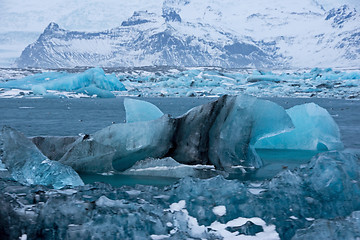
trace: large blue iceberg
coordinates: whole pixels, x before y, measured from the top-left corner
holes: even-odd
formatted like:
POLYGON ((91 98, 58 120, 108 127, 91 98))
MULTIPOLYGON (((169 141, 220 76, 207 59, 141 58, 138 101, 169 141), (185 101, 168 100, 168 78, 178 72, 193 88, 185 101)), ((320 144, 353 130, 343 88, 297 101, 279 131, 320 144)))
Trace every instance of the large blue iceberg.
POLYGON ((126 89, 124 86, 115 75, 116 74, 107 75, 102 68, 92 68, 80 73, 54 72, 45 72, 25 77, 22 79, 5 82, 0 82, 0 87, 5 88, 14 88, 28 90, 32 90, 35 95, 47 95, 48 90, 62 91, 82 93, 90 96, 107 97, 115 97, 110 91, 125 91, 126 89))
POLYGON ((252 169, 262 167, 262 161, 255 151, 254 144, 261 138, 278 134, 292 129, 293 125, 290 118, 282 107, 272 102, 248 96, 229 96, 225 95, 217 100, 190 110, 182 116, 175 118, 165 115, 149 103, 135 102, 125 102, 126 109, 128 110, 127 117, 131 123, 114 124, 84 138, 76 141, 59 162, 72 166, 76 171, 89 172, 123 171, 129 168, 138 161, 149 157, 156 158, 171 157, 180 163, 194 165, 198 164, 207 165, 213 165, 219 170, 246 172, 246 168, 252 169), (145 113, 142 117, 139 112, 145 113), (140 122, 140 120, 150 120, 140 122))

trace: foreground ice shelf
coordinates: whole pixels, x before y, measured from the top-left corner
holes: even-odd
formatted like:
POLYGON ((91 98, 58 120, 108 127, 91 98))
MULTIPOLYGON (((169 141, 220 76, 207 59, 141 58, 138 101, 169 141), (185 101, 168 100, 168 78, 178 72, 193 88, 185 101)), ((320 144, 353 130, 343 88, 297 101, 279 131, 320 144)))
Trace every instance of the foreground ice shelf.
POLYGON ((133 187, 127 186, 116 188, 109 185, 100 183, 58 190, 40 186, 27 187, 13 181, 0 180, 0 236, 4 239, 16 239, 25 235, 30 239, 34 238, 51 239, 68 239, 105 238, 116 237, 122 239, 167 239, 201 238, 210 239, 260 239, 292 239, 308 239, 307 237, 327 240, 330 233, 334 233, 331 239, 355 239, 360 237, 358 216, 360 208, 360 169, 359 152, 332 151, 323 153, 313 158, 309 163, 293 171, 285 170, 270 180, 259 182, 243 182, 236 180, 227 180, 220 176, 208 179, 201 179, 188 177, 171 186, 161 187, 138 185, 133 187))

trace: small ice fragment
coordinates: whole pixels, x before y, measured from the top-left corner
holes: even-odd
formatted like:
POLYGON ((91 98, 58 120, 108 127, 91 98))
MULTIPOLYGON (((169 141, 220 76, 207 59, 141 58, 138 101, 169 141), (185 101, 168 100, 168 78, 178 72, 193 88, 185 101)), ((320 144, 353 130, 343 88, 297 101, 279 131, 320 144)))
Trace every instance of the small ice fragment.
POLYGON ((170 235, 152 235, 150 236, 152 240, 159 240, 166 239, 170 237, 170 235))
POLYGON ((125 192, 127 193, 127 194, 131 196, 135 196, 140 194, 142 192, 138 190, 130 190, 125 192))
POLYGON ((225 215, 226 213, 226 207, 222 205, 221 206, 217 206, 212 209, 213 213, 218 216, 220 217, 225 215))
POLYGON ((27 234, 24 234, 20 237, 18 238, 21 240, 27 240, 27 234))
POLYGON ((248 190, 251 194, 256 195, 260 194, 261 192, 266 190, 267 189, 257 188, 248 188, 248 190))
POLYGON ((185 208, 186 206, 186 202, 185 200, 181 200, 177 203, 174 203, 170 205, 170 211, 173 212, 179 211, 185 208))

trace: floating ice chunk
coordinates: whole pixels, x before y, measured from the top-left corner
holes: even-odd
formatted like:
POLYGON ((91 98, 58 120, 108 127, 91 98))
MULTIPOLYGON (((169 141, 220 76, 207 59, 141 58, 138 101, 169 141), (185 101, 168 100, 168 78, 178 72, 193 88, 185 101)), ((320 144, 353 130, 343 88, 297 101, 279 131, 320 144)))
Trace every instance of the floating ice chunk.
POLYGON ((171 147, 171 141, 174 131, 174 120, 167 115, 158 119, 150 121, 120 124, 115 124, 107 127, 91 135, 87 135, 83 138, 76 141, 59 162, 72 166, 75 170, 85 172, 104 172, 114 170, 123 171, 131 167, 138 161, 151 157, 155 158, 162 157, 168 152, 171 147))
POLYGON ((14 179, 19 182, 26 185, 34 184, 45 185, 51 185, 55 188, 61 188, 67 185, 77 186, 84 185, 81 179, 73 169, 58 162, 49 160, 48 158, 44 156, 30 140, 20 133, 9 127, 3 127, 2 131, 3 145, 3 161, 9 171, 14 179))
POLYGON ((286 110, 295 125, 295 129, 289 132, 287 132, 271 137, 260 140, 254 145, 257 148, 286 149, 307 150, 338 150, 344 148, 340 138, 340 132, 336 123, 326 109, 323 108, 313 103, 307 103, 309 104, 298 105, 286 110))
POLYGON ((186 206, 186 202, 185 200, 181 200, 177 203, 173 203, 170 205, 170 209, 168 209, 172 212, 181 211, 183 208, 184 210, 186 206))
POLYGON ((124 105, 126 113, 126 122, 129 123, 134 122, 149 121, 157 119, 164 115, 164 114, 159 108, 152 104, 148 102, 140 100, 138 100, 130 98, 125 98, 124 101, 124 105))
POLYGON ((127 89, 124 86, 114 74, 106 75, 102 68, 92 68, 80 73, 54 72, 41 73, 26 77, 22 79, 0 83, 0 87, 7 88, 14 88, 28 90, 33 90, 35 94, 46 95, 46 90, 67 91, 78 91, 84 93, 88 93, 89 96, 96 95, 100 97, 114 97, 114 95, 108 91, 123 91, 127 89))
POLYGON ((136 162, 144 159, 148 157, 158 158, 159 157, 163 157, 169 150, 171 146, 171 141, 174 131, 174 120, 165 115, 158 119, 150 121, 121 124, 115 124, 101 130, 92 135, 93 140, 116 149, 116 153, 113 160, 113 166, 116 170, 121 171, 125 170, 132 166, 136 162))
POLYGON ((279 76, 273 75, 251 75, 253 76, 249 76, 247 79, 248 82, 259 82, 263 81, 270 82, 280 83, 282 80, 279 76))
POLYGON ((102 196, 95 202, 97 206, 102 207, 119 208, 125 205, 123 200, 112 200, 106 197, 106 196, 102 196))
POLYGON ((150 158, 140 161, 139 160, 136 164, 122 173, 124 174, 133 175, 150 176, 167 177, 178 178, 182 178, 188 176, 196 177, 201 178, 208 178, 213 177, 220 173, 216 172, 218 171, 213 171, 214 167, 211 165, 189 165, 181 164, 177 162, 172 158, 168 157, 169 158, 157 159, 150 158))
POLYGON ((47 93, 46 89, 41 85, 35 85, 34 87, 33 85, 31 89, 35 95, 46 95, 47 93))
MULTIPOLYGON (((360 185, 358 181, 360 177, 360 166, 358 157, 350 153, 344 152, 330 151, 332 152, 327 152, 314 157, 308 165, 309 171, 306 172, 307 176, 306 180, 311 187, 316 193, 321 195, 323 199, 330 200, 335 198, 339 199, 344 199, 343 207, 347 204, 351 204, 351 202, 348 198, 350 197, 350 193, 360 193, 360 185)), ((351 199, 352 201, 356 201, 356 199, 351 199)))
POLYGON ((166 235, 156 235, 152 234, 154 235, 150 235, 150 238, 153 240, 157 240, 168 239, 171 235, 170 234, 166 235))
POLYGON ((225 215, 226 213, 226 207, 222 205, 221 206, 217 206, 212 209, 213 213, 218 216, 220 216, 220 217, 225 215))
POLYGON ((275 135, 290 130, 293 126, 290 118, 282 107, 272 102, 258 99, 246 95, 240 96, 230 96, 224 95, 215 101, 192 109, 182 116, 177 119, 177 123, 176 132, 174 136, 174 146, 177 146, 169 153, 173 158, 179 162, 187 164, 213 164, 218 169, 233 170, 232 166, 256 167, 257 168, 262 165, 261 159, 257 155, 253 146, 257 140, 270 135, 275 135))

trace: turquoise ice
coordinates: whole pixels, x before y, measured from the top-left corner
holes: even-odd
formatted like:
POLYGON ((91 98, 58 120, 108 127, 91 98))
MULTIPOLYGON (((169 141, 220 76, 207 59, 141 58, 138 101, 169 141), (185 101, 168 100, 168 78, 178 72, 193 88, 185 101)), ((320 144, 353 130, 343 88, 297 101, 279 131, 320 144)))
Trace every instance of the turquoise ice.
POLYGON ((4 82, 0 83, 0 88, 14 88, 26 90, 32 90, 37 95, 46 95, 48 90, 65 91, 83 93, 90 96, 107 97, 115 97, 110 91, 123 91, 127 89, 124 86, 114 74, 106 74, 102 68, 92 68, 80 73, 54 72, 46 72, 25 77, 21 79, 4 82))
POLYGON ((3 156, 2 160, 14 179, 19 182, 26 185, 50 185, 57 189, 61 188, 68 185, 75 186, 85 185, 78 174, 70 167, 62 164, 56 161, 52 161, 42 154, 38 148, 27 138, 23 135, 10 127, 3 127, 1 136, 3 144, 3 156))
POLYGON ((287 132, 271 137, 259 140, 255 145, 256 148, 279 149, 313 150, 317 150, 321 151, 328 150, 338 150, 343 148, 343 143, 342 143, 339 129, 336 123, 332 117, 327 111, 327 110, 313 103, 298 105, 291 108, 286 111, 295 125, 295 129, 289 132, 287 132))
POLYGON ((130 98, 125 98, 124 101, 124 105, 126 112, 126 122, 129 123, 134 122, 149 121, 157 119, 164 115, 164 113, 156 106, 146 101, 139 100, 130 98))

